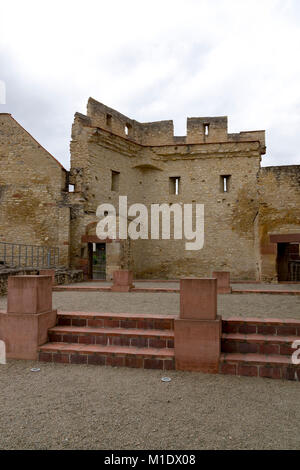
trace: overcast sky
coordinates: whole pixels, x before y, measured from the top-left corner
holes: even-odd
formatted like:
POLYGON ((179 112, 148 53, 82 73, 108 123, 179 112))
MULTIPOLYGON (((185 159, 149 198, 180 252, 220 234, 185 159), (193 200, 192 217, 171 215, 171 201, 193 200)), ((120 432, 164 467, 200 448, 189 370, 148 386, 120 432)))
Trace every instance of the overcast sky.
POLYGON ((6 105, 0 104, 0 112, 9 112, 44 146, 67 168, 69 168, 69 146, 72 122, 75 111, 85 113, 87 100, 90 96, 132 118, 144 122, 167 119, 174 119, 175 135, 186 135, 186 117, 229 115, 229 132, 266 129, 267 153, 263 160, 264 165, 300 164, 300 0, 105 0, 62 0, 58 1, 0 0, 0 79, 6 83, 6 105))

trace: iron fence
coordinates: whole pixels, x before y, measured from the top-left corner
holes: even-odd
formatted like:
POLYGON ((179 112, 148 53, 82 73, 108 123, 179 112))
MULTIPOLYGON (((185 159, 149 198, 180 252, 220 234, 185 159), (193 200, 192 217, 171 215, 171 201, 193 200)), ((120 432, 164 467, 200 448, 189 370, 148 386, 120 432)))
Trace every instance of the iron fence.
POLYGON ((34 245, 29 245, 13 243, 0 242, 0 263, 10 267, 55 267, 59 265, 59 247, 50 247, 34 245))
POLYGON ((293 261, 289 263, 289 273, 290 281, 296 282, 294 281, 300 281, 300 261, 293 261))

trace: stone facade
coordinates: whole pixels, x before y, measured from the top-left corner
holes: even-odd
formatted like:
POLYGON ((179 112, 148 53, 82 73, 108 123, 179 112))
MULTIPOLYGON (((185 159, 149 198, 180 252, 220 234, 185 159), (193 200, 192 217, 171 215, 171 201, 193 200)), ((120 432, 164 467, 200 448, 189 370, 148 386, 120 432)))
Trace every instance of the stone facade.
POLYGON ((7 173, 0 175, 0 215, 1 221, 0 238, 10 241, 24 239, 43 244, 46 238, 63 249, 63 264, 84 270, 86 276, 92 277, 96 267, 102 270, 100 257, 106 258, 103 276, 111 280, 114 269, 133 269, 135 278, 178 278, 184 276, 208 276, 214 271, 230 271, 232 279, 252 279, 277 280, 277 251, 282 239, 275 240, 277 235, 289 235, 297 243, 300 226, 300 201, 299 178, 299 166, 260 168, 261 155, 265 153, 265 131, 228 133, 227 117, 187 118, 187 136, 174 136, 172 121, 140 123, 90 98, 87 107, 87 115, 76 113, 72 129, 71 149, 71 170, 67 172, 8 115, 0 115, 2 124, 0 138, 0 162, 7 173), (150 205, 156 203, 205 204, 205 237, 203 250, 185 251, 185 240, 99 240, 96 234, 96 208, 103 203, 113 204, 118 209, 119 195, 128 196, 128 204, 143 203, 150 214, 150 205), (19 182, 18 168, 22 164, 27 171, 19 182), (18 211, 16 220, 6 215, 18 211), (68 184, 74 185, 74 192, 67 192, 68 184), (16 228, 24 224, 23 234, 16 228), (22 200, 23 210, 17 209, 22 200), (44 222, 36 225, 37 219, 44 222))
POLYGON ((290 259, 300 263, 300 254, 299 250, 300 242, 300 165, 278 166, 261 168, 258 182, 259 204, 259 235, 258 233, 259 245, 258 250, 260 254, 260 261, 258 277, 263 280, 272 281, 277 281, 278 277, 278 264, 279 260, 278 245, 293 244, 289 248, 294 248, 291 252, 290 259))
POLYGON ((68 203, 68 173, 56 159, 50 154, 9 114, 0 114, 0 242, 18 243, 41 246, 58 247, 60 252, 60 264, 69 265, 69 229, 70 209, 68 203))
POLYGON ((173 135, 173 121, 140 124, 90 98, 86 116, 76 113, 72 131, 70 182, 74 184, 78 207, 71 224, 71 261, 76 266, 84 265, 87 254, 84 245, 89 239, 84 238, 86 227, 96 221, 95 212, 99 203, 110 203, 118 207, 118 195, 128 195, 128 204, 143 203, 148 207, 154 203, 201 203, 205 205, 205 245, 201 251, 185 251, 185 240, 141 240, 131 241, 130 253, 131 259, 120 260, 119 268, 127 268, 130 263, 137 277, 152 278, 175 278, 188 275, 204 276, 215 270, 231 271, 233 278, 255 279, 258 271, 258 261, 255 255, 255 237, 254 220, 258 212, 257 180, 260 169, 261 154, 265 152, 265 142, 264 131, 227 134, 227 117, 215 118, 189 118, 187 122, 187 137, 177 137, 173 135), (170 183, 175 176, 180 178, 179 195, 171 193, 170 183), (230 191, 223 192, 223 176, 229 177, 230 191), (118 173, 118 188, 112 188, 112 172, 118 173))

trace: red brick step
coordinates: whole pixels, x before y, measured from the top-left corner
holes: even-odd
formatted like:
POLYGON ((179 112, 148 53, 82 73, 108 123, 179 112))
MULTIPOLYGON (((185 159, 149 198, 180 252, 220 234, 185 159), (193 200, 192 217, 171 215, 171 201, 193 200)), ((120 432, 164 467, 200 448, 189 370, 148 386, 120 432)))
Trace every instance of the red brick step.
POLYGON ((157 348, 174 348, 174 332, 170 330, 139 329, 121 328, 78 327, 73 326, 57 326, 48 330, 50 342, 63 342, 68 343, 91 344, 111 345, 120 346, 148 347, 157 348))
POLYGON ((243 376, 260 377, 279 379, 300 380, 300 367, 292 364, 290 357, 279 355, 248 354, 234 353, 221 353, 219 373, 243 376))
POLYGON ((91 345, 66 343, 46 343, 39 348, 39 361, 80 364, 115 366, 120 367, 120 366, 140 368, 151 369, 171 370, 175 368, 174 350, 170 348, 163 348, 159 349, 153 348, 139 348, 135 347, 91 345))
POLYGON ((65 326, 99 327, 126 328, 151 329, 162 330, 174 330, 174 319, 178 317, 174 315, 145 314, 125 313, 109 313, 87 312, 78 312, 76 311, 72 312, 60 311, 58 314, 58 325, 65 326))
POLYGON ((300 337, 292 336, 288 336, 266 335, 260 334, 222 333, 222 345, 221 349, 223 353, 252 353, 291 356, 295 350, 291 347, 293 342, 296 340, 300 340, 300 337))
POLYGON ((238 317, 233 317, 222 320, 222 331, 225 333, 256 334, 285 336, 300 336, 300 320, 292 319, 261 318, 251 317, 244 318, 238 317))
POLYGON ((283 356, 275 355, 251 354, 241 354, 237 353, 227 354, 221 354, 220 367, 220 373, 224 374, 239 375, 251 377, 263 377, 277 379, 300 380, 300 367, 292 364, 291 362, 291 358, 283 356))

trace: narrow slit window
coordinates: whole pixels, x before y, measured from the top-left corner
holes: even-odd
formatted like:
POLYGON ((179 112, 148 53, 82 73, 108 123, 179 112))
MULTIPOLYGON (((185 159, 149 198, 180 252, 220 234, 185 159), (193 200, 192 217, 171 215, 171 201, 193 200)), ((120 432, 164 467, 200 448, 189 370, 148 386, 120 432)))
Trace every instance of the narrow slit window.
POLYGON ((170 194, 179 195, 180 191, 180 177, 170 177, 169 180, 169 192, 170 194))
POLYGON ((114 171, 112 169, 111 174, 111 190, 114 191, 118 191, 119 189, 119 184, 120 172, 114 171))
POLYGON ((125 126, 124 131, 126 136, 130 136, 131 135, 132 127, 131 125, 127 123, 125 126))
POLYGON ((222 175, 221 178, 221 192, 225 193, 229 192, 230 188, 231 179, 231 175, 222 175))
POLYGON ((112 123, 112 116, 109 114, 107 114, 106 117, 106 125, 109 127, 111 127, 112 123))
POLYGON ((209 124, 204 124, 204 135, 207 136, 209 135, 209 124))

